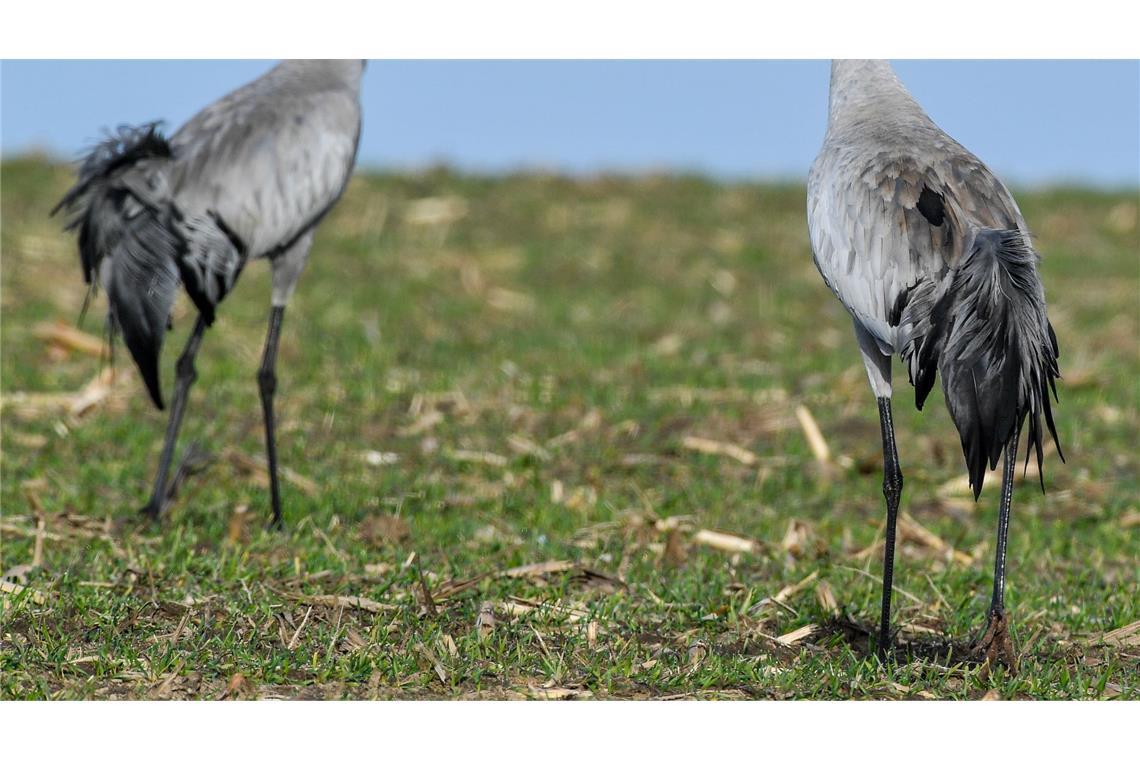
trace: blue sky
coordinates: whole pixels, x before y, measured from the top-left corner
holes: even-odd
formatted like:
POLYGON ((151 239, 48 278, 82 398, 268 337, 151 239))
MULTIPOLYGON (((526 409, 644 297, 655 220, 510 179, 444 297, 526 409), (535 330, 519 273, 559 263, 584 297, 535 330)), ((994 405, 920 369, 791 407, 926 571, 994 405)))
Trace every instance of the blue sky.
MULTIPOLYGON (((363 95, 365 122, 360 151, 361 165, 388 168, 415 168, 443 161, 469 171, 496 172, 535 168, 576 173, 662 170, 695 171, 729 179, 803 178, 825 130, 828 70, 826 61, 372 61, 366 71, 363 95)), ((1136 61, 896 61, 896 71, 937 123, 1013 184, 1034 185, 1069 182, 1120 187, 1140 187, 1140 64, 1136 61)), ((0 147, 6 156, 38 147, 64 158, 74 157, 108 126, 163 118, 173 129, 205 104, 270 67, 267 61, 129 61, 4 61, 0 70, 0 147)))

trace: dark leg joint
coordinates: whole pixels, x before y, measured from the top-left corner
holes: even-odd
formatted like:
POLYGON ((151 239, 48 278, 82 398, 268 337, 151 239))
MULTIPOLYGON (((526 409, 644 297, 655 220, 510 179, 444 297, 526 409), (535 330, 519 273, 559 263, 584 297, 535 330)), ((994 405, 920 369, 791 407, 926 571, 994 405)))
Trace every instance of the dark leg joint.
POLYGON ((178 360, 176 364, 176 380, 192 383, 198 378, 193 355, 183 354, 178 360))
POLYGON ((903 477, 901 472, 885 474, 882 488, 884 495, 890 504, 897 504, 903 490, 903 477))
POLYGON ((258 385, 262 398, 272 397, 275 393, 277 384, 277 378, 275 373, 272 369, 262 368, 257 374, 257 379, 258 385))

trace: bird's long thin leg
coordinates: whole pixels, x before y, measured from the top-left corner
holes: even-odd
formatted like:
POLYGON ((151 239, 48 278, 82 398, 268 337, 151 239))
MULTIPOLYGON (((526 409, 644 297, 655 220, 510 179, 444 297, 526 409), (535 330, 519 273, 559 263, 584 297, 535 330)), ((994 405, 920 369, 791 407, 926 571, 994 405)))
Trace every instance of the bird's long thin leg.
POLYGON ((989 615, 991 619, 1004 613, 1004 596, 1007 540, 1010 516, 1014 475, 1017 456, 1018 436, 1016 433, 1008 443, 1005 454, 999 516, 993 585, 993 591, 989 615))
POLYGON ((1013 672, 1017 672, 1017 659, 1004 610, 1005 564, 1008 532, 1018 437, 1020 431, 1016 431, 1007 445, 1005 453, 994 571, 994 584, 987 626, 981 637, 974 646, 974 654, 985 658, 988 664, 1003 663, 1013 672))
POLYGON ((889 397, 879 397, 878 402, 884 458, 884 470, 883 491, 887 508, 887 515, 885 535, 881 618, 878 642, 878 652, 880 659, 885 661, 889 640, 890 613, 893 579, 893 567, 897 516, 903 485, 903 478, 899 464, 891 412, 891 401, 889 397))
POLYGON ((257 377, 265 424, 267 455, 273 513, 273 527, 282 527, 282 517, 278 477, 273 400, 277 382, 275 367, 280 331, 285 307, 274 305, 271 310, 269 326, 262 361, 257 377))
POLYGON ((160 517, 165 508, 166 500, 167 479, 190 388, 197 378, 195 358, 201 344, 206 325, 205 319, 199 315, 189 339, 176 364, 176 381, 174 395, 169 415, 168 424, 151 499, 141 512, 152 518, 160 517))

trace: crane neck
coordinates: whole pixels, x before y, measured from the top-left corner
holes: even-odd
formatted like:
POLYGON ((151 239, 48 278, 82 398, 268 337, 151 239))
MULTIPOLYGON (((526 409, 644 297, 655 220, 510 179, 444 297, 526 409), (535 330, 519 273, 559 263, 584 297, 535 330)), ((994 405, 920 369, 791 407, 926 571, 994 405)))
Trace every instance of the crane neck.
POLYGON ((885 116, 895 119, 911 116, 927 121, 926 114, 906 89, 886 60, 833 60, 832 65, 829 98, 829 128, 853 122, 878 119, 885 116))
POLYGON ((340 86, 355 90, 359 89, 365 62, 358 59, 301 59, 281 61, 268 75, 295 82, 306 82, 312 85, 326 86, 340 86))

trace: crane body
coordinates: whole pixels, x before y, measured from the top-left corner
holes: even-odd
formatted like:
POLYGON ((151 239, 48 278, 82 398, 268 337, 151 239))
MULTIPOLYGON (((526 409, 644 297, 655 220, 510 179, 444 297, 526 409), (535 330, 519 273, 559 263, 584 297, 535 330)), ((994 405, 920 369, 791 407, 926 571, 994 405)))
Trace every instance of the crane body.
POLYGON ((981 161, 936 126, 904 87, 886 61, 836 61, 832 63, 828 127, 823 146, 811 168, 808 185, 808 221, 814 260, 823 278, 851 315, 858 345, 878 407, 884 456, 884 493, 887 509, 882 602, 878 647, 881 657, 888 650, 895 526, 903 484, 892 420, 892 357, 900 355, 915 389, 916 406, 921 409, 939 374, 948 409, 958 430, 975 499, 979 496, 986 472, 1005 456, 988 638, 1004 630, 1005 555, 1015 460, 1023 424, 1027 423, 1029 448, 1042 463, 1044 429, 1057 439, 1050 401, 1059 374, 1057 341, 1046 315, 1044 291, 1027 225, 1008 189, 981 161))
POLYGON ((167 476, 191 385, 196 380, 195 359, 206 329, 214 322, 216 309, 233 288, 244 266, 251 260, 268 259, 272 268, 271 312, 262 362, 257 377, 264 418, 274 523, 281 524, 273 401, 277 383, 275 362, 283 315, 308 257, 315 228, 343 193, 355 162, 361 122, 359 90, 364 63, 358 60, 288 60, 201 110, 167 140, 156 123, 120 128, 85 156, 76 183, 55 209, 69 213, 68 229, 76 229, 84 278, 93 289, 101 284, 108 294, 111 333, 120 333, 157 408, 164 409, 158 361, 180 284, 198 310, 195 326, 176 366, 175 390, 153 493, 144 511, 157 518, 165 508, 167 476))

